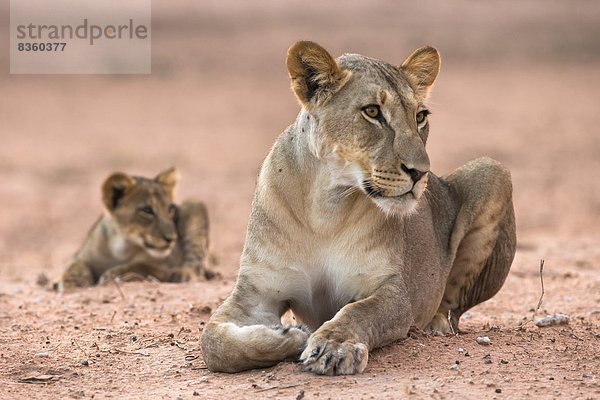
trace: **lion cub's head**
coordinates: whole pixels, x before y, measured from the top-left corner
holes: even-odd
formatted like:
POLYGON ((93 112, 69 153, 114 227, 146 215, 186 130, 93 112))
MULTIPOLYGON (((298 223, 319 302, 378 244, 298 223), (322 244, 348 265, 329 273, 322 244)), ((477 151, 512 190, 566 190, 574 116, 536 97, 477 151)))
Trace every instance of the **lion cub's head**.
POLYGON ((102 186, 102 199, 108 214, 126 241, 142 248, 151 256, 157 258, 163 258, 168 256, 174 247, 177 239, 177 232, 175 224, 176 207, 173 203, 175 190, 179 175, 175 168, 170 168, 152 179, 131 176, 120 172, 114 173, 107 178, 102 186))
POLYGON ((440 58, 436 49, 429 47, 419 48, 398 67, 381 61, 354 54, 346 54, 334 60, 328 52, 316 43, 303 41, 295 44, 288 51, 287 64, 294 91, 303 108, 298 129, 308 135, 309 145, 314 155, 325 162, 330 167, 333 184, 360 189, 387 213, 405 213, 413 210, 426 187, 430 165, 425 146, 428 135, 428 109, 424 103, 431 87, 439 72, 440 58))

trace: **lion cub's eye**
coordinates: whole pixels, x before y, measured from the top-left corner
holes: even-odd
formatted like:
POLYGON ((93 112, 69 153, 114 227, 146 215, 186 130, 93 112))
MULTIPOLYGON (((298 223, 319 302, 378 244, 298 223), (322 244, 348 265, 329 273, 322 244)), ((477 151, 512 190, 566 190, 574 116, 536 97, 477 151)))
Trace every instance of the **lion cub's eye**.
POLYGON ((418 125, 422 124, 430 113, 429 110, 422 110, 416 114, 416 121, 418 125))
POLYGON ((139 209, 140 213, 146 216, 152 216, 154 215, 154 211, 152 207, 148 206, 144 206, 139 209))
POLYGON ((362 110, 366 116, 373 119, 377 119, 380 117, 381 113, 380 107, 377 105, 368 105, 364 107, 363 106, 362 110))

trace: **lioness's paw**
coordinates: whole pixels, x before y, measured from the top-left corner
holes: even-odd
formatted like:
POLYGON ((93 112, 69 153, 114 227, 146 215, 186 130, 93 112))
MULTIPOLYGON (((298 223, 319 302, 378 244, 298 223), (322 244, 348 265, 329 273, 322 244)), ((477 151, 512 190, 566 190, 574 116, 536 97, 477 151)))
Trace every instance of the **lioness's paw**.
POLYGON ((303 363, 304 370, 318 374, 329 375, 346 375, 360 373, 364 371, 368 361, 368 349, 365 344, 346 341, 342 343, 329 339, 312 336, 309 340, 307 347, 302 354, 300 359, 303 363))
POLYGON ((288 340, 290 340, 295 344, 291 347, 299 350, 297 351, 293 357, 297 357, 300 352, 306 347, 306 344, 311 333, 305 326, 301 325, 274 325, 269 328, 276 332, 280 335, 288 340))

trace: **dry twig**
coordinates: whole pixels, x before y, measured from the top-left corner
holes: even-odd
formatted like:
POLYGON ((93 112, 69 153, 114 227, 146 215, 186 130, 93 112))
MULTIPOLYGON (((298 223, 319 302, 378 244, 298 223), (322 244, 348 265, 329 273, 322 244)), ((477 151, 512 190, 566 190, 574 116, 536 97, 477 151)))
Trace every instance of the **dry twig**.
POLYGON ((75 344, 76 347, 88 358, 90 357, 88 353, 80 346, 75 338, 71 338, 72 343, 75 344))
POLYGON ((151 355, 150 354, 142 352, 136 351, 128 351, 116 348, 112 348, 114 349, 109 349, 108 352, 111 353, 113 352, 118 353, 132 355, 138 355, 146 357, 148 357, 151 355))
POLYGON ((539 310, 543 302, 543 298, 545 293, 543 277, 544 264, 544 260, 542 258, 540 261, 539 271, 541 287, 541 292, 539 300, 537 305, 533 312, 532 318, 523 318, 516 329, 521 329, 529 323, 534 321, 535 316, 539 310))
POLYGON ((447 318, 452 335, 457 336, 457 334, 454 329, 452 324, 451 317, 451 310, 448 310, 447 318))
POLYGON ((291 384, 292 385, 278 386, 278 385, 260 389, 257 389, 256 392, 262 392, 275 389, 285 389, 292 388, 304 385, 305 385, 309 382, 303 382, 305 383, 291 384))
POLYGON ((534 316, 542 305, 544 293, 545 293, 544 288, 543 274, 544 264, 544 259, 540 260, 540 265, 539 270, 541 286, 541 294, 536 308, 534 312, 534 316))
POLYGON ((124 301, 127 301, 127 299, 120 286, 118 282, 117 283, 117 279, 113 279, 113 281, 121 297, 124 301))

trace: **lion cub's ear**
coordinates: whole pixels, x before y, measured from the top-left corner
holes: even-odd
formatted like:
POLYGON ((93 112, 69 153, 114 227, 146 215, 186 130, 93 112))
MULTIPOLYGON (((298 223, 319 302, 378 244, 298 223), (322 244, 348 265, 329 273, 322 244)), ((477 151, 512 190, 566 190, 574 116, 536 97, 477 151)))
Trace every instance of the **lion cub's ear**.
POLYGON ((110 175, 104 182, 102 186, 102 200, 107 210, 112 212, 118 205, 127 192, 129 190, 135 185, 135 180, 127 174, 119 172, 117 172, 110 175))
POLYGON ((441 58, 438 51, 432 47, 427 46, 418 49, 411 54, 401 65, 401 69, 418 96, 425 99, 439 72, 441 63, 441 58))
POLYGON ((174 167, 172 167, 160 173, 156 176, 154 180, 163 186, 168 194, 172 201, 175 197, 175 192, 178 182, 180 178, 180 172, 174 167))
POLYGON ((287 54, 287 66, 291 82, 292 89, 300 102, 305 108, 310 109, 313 105, 324 102, 343 86, 349 76, 349 72, 341 69, 337 63, 329 53, 322 46, 310 41, 299 41, 290 47, 287 54))

